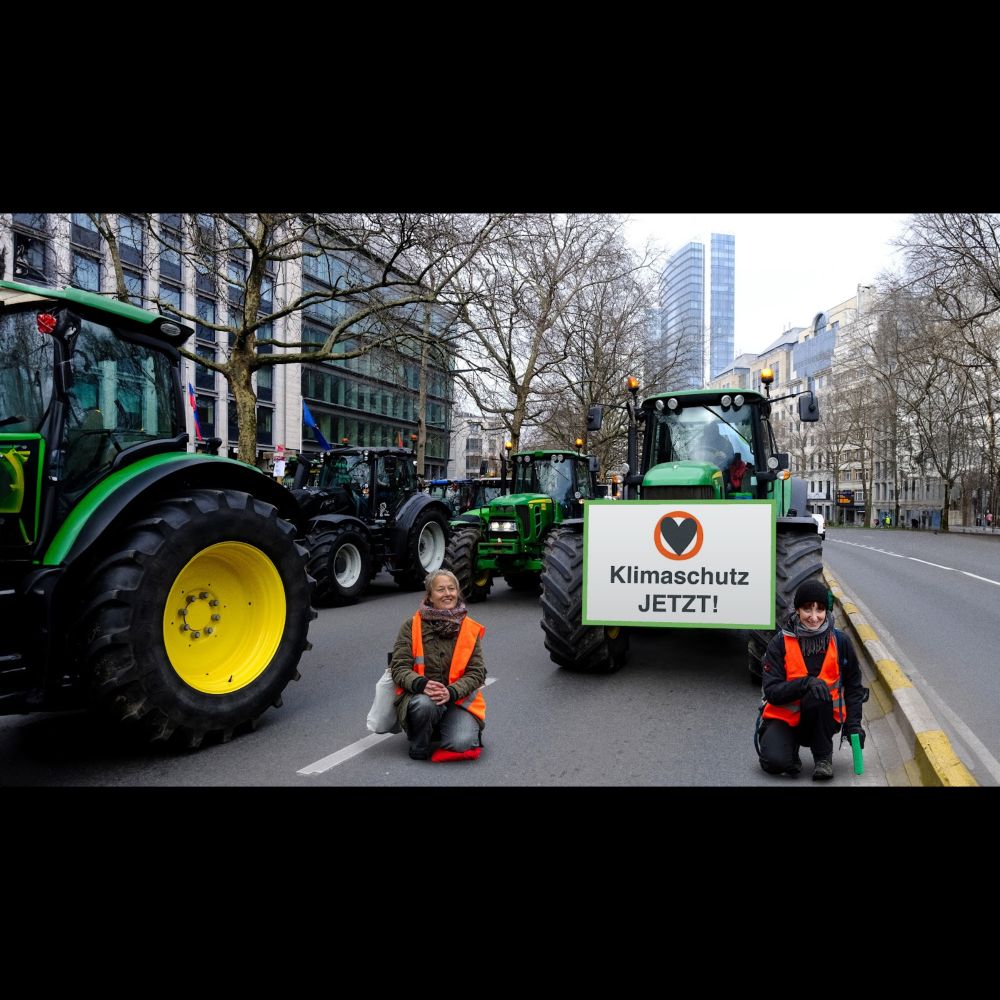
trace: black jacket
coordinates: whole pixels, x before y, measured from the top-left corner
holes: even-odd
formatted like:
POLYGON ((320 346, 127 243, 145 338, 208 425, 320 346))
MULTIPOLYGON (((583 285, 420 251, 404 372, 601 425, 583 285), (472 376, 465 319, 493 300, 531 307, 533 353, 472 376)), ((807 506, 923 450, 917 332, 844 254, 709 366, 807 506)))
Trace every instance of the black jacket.
MULTIPOLYGON (((762 662, 763 682, 762 686, 765 699, 773 705, 782 705, 803 698, 808 678, 787 679, 785 664, 785 630, 779 629, 771 639, 766 649, 762 662)), ((835 628, 834 632, 846 709, 846 731, 861 725, 863 705, 865 694, 860 667, 852 642, 844 632, 835 628)), ((818 676, 826 653, 822 651, 803 657, 809 676, 818 676)), ((793 626, 790 622, 787 627, 790 632, 793 626)))

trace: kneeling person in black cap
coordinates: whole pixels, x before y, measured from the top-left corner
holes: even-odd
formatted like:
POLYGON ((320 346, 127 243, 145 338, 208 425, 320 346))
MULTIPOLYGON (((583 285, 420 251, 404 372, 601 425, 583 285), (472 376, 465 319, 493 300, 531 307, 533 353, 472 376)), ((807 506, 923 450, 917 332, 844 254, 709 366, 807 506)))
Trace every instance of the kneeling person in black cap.
POLYGON ((772 774, 798 774, 802 766, 798 747, 809 746, 814 760, 813 780, 832 780, 833 735, 840 730, 844 735, 859 734, 862 747, 866 736, 861 724, 863 702, 866 694, 856 653, 850 640, 843 632, 833 627, 830 594, 823 582, 812 578, 799 586, 794 598, 795 610, 769 642, 762 661, 764 702, 759 738, 759 755, 762 768, 772 774))

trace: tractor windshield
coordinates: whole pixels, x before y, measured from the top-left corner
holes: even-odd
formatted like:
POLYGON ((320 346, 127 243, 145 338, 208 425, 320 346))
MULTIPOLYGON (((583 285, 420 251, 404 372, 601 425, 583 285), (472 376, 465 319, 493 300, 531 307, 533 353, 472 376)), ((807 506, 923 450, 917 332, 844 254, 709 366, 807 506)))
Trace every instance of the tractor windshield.
MULTIPOLYGON (((534 493, 547 495, 559 502, 572 500, 578 491, 583 498, 591 498, 589 470, 585 459, 560 454, 526 461, 516 460, 513 493, 534 493)), ((529 456, 518 456, 522 459, 529 456)))
POLYGON ((750 466, 754 465, 753 438, 753 408, 745 402, 740 408, 699 405, 684 407, 677 410, 652 410, 650 465, 674 461, 689 461, 706 462, 726 469, 736 460, 750 466))
POLYGON ((39 333, 36 321, 37 309, 0 314, 0 433, 22 433, 39 431, 52 394, 53 353, 54 349, 52 338, 39 333))
POLYGON ((154 439, 173 438, 184 431, 179 421, 176 395, 180 390, 171 358, 166 354, 141 344, 122 339, 109 327, 83 319, 73 345, 65 441, 66 463, 63 481, 64 489, 71 492, 83 488, 109 468, 116 455, 129 446, 154 439))

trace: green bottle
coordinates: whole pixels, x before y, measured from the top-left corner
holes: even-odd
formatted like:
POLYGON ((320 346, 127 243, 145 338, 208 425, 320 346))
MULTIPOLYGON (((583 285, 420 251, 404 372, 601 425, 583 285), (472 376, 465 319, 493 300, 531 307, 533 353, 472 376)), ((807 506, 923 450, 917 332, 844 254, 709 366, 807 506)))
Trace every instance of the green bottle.
POLYGON ((864 773, 863 754, 859 734, 850 734, 850 740, 852 748, 854 769, 855 774, 860 775, 864 773))

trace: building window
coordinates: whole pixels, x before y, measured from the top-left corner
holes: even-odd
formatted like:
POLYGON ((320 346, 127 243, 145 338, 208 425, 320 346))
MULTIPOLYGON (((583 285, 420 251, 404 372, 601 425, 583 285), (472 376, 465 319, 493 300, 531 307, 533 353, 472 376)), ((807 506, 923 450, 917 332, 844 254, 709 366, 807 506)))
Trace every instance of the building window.
POLYGON ((72 213, 71 220, 71 240, 78 245, 92 249, 99 249, 101 240, 95 224, 86 213, 72 213))
POLYGON ((13 276, 15 281, 39 282, 43 283, 47 282, 46 267, 46 245, 43 239, 14 231, 14 249, 13 276))
POLYGON ((200 395, 196 395, 197 412, 203 437, 207 439, 216 436, 216 398, 200 395))
POLYGON ((143 279, 141 274, 123 267, 123 275, 124 281, 128 294, 129 301, 136 306, 142 307, 143 303, 143 279))
POLYGON ((182 296, 182 290, 177 286, 161 282, 159 293, 159 297, 162 301, 164 307, 171 306, 179 312, 181 310, 182 296))
POLYGON ((73 250, 71 258, 71 286, 95 292, 100 292, 100 266, 98 260, 73 250))
MULTIPOLYGON (((216 389, 215 371, 200 364, 195 364, 195 384, 198 389, 212 391, 216 389)), ((216 352, 214 348, 201 344, 196 344, 196 353, 201 357, 214 362, 216 358, 216 352)))
POLYGON ((215 304, 213 300, 198 295, 196 299, 196 316, 203 322, 196 323, 196 339, 215 346, 216 340, 216 331, 212 328, 202 324, 215 323, 216 319, 215 304))
POLYGON ((130 216, 118 216, 119 233, 118 237, 120 257, 123 263, 141 267, 143 263, 144 235, 143 224, 140 220, 130 216))

